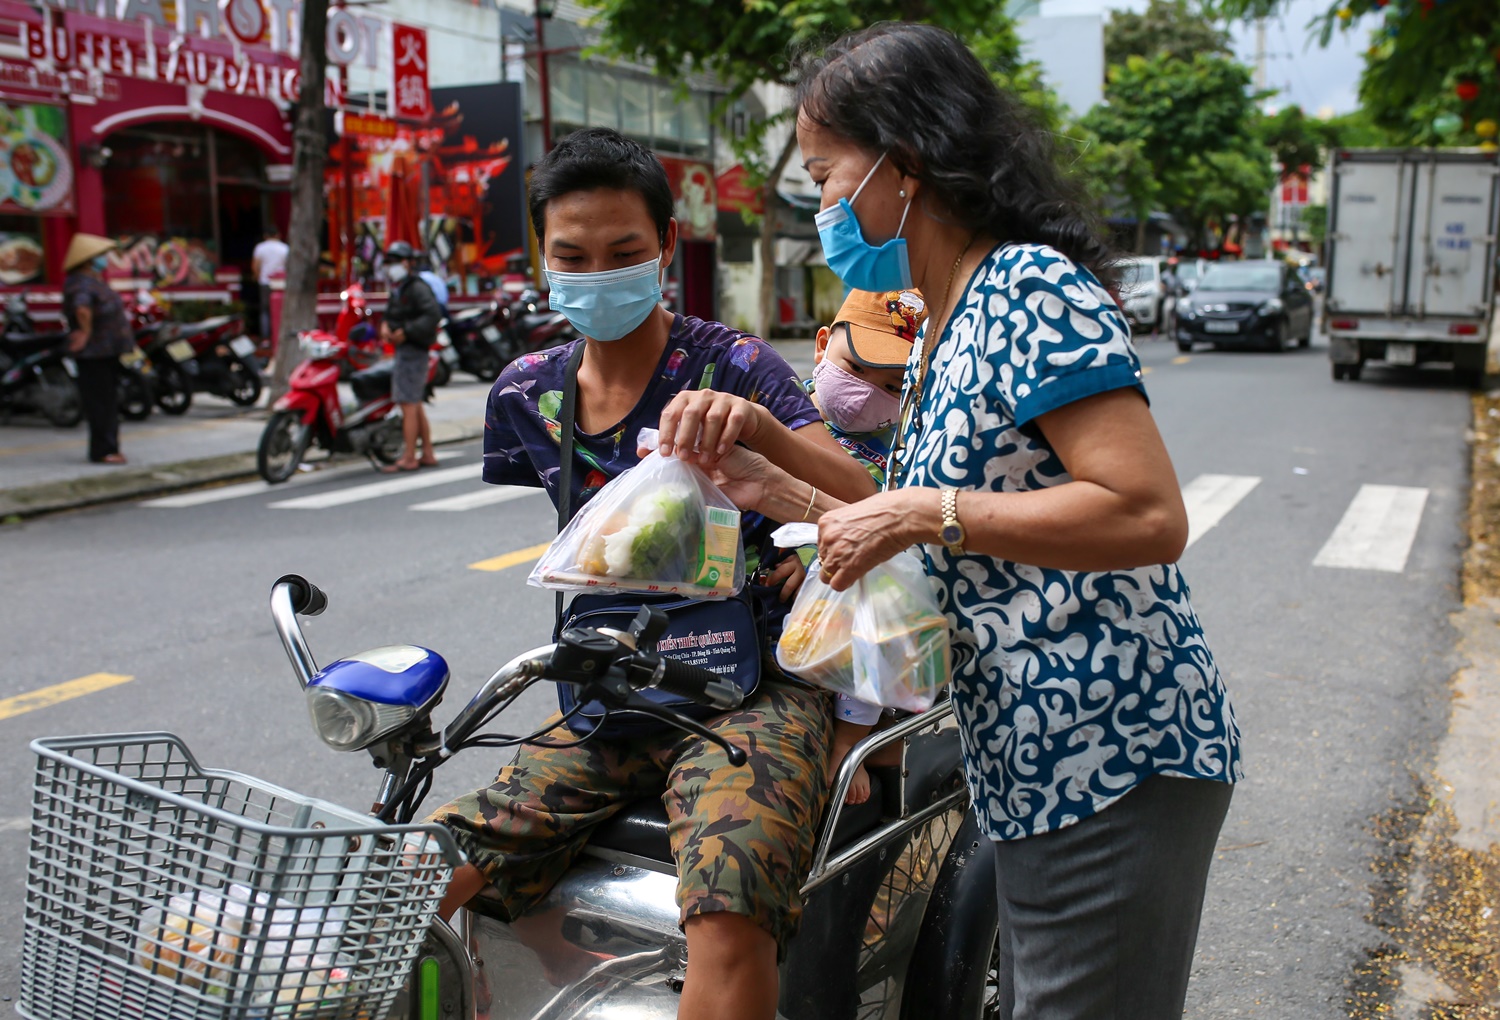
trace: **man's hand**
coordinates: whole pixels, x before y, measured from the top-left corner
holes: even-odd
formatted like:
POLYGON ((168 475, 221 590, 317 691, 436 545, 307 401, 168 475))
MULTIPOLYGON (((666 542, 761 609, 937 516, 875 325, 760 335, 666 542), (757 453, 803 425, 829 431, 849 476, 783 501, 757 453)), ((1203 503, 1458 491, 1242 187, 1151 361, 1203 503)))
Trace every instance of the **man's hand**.
POLYGON ((706 469, 715 466, 735 448, 735 444, 742 441, 752 446, 768 415, 764 408, 740 396, 712 389, 679 392, 663 411, 659 422, 660 450, 663 456, 675 455, 685 462, 698 464, 706 469))
POLYGON ((76 330, 69 334, 68 345, 68 351, 71 353, 77 353, 84 349, 88 341, 88 334, 81 330, 76 330))
POLYGON ((770 588, 781 584, 781 590, 778 597, 780 602, 789 602, 796 594, 806 579, 807 573, 799 555, 795 550, 788 554, 777 564, 765 572, 763 583, 770 588))
POLYGON ((769 486, 778 479, 784 482, 790 478, 764 457, 746 448, 735 446, 708 471, 711 481, 741 510, 762 512, 769 486))
POLYGON ((392 343, 399 344, 406 342, 406 333, 404 328, 398 328, 389 332, 389 337, 392 343))

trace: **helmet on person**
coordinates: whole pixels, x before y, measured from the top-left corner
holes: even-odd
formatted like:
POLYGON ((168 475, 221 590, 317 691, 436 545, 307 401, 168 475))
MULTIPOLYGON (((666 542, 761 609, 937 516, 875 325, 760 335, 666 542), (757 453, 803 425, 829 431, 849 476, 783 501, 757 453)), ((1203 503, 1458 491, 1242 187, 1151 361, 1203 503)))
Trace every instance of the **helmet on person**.
POLYGON ((404 240, 394 242, 385 250, 384 254, 387 259, 394 259, 408 260, 416 258, 416 252, 410 244, 404 240))

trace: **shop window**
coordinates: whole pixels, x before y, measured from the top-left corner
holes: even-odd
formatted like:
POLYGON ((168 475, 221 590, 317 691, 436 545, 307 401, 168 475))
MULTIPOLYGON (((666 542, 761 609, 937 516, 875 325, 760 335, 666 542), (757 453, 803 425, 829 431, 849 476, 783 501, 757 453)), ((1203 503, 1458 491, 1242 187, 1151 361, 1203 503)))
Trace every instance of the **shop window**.
POLYGON ((613 74, 589 67, 586 71, 588 108, 587 113, 589 125, 610 128, 620 130, 619 90, 619 82, 613 74))
POLYGON ((681 106, 683 129, 683 152, 688 155, 702 157, 709 153, 711 141, 710 97, 703 93, 693 93, 681 106))
POLYGON ((554 133, 558 136, 587 124, 586 109, 586 92, 583 68, 574 62, 552 61, 549 65, 552 117, 555 126, 554 133))
POLYGON ((160 236, 208 239, 214 235, 213 206, 209 173, 206 132, 199 128, 164 125, 152 131, 126 131, 110 137, 111 156, 105 171, 105 212, 108 231, 114 236, 152 234, 160 236))
POLYGON ((652 121, 652 86, 649 82, 633 78, 622 78, 619 82, 619 96, 621 112, 621 132, 645 144, 650 144, 652 121))
POLYGON ((683 120, 681 107, 674 86, 656 86, 654 92, 653 131, 653 144, 662 151, 675 152, 681 151, 682 124, 683 120))

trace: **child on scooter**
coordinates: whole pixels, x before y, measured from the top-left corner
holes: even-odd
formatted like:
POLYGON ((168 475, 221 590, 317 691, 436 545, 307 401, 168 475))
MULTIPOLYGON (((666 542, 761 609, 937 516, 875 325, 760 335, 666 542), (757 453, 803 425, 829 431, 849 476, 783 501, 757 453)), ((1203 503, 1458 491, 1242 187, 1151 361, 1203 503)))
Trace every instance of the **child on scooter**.
MULTIPOLYGON (((803 385, 821 412, 830 434, 848 453, 867 467, 878 485, 883 487, 895 434, 906 362, 917 334, 927 315, 924 301, 916 291, 849 292, 832 326, 820 327, 816 336, 814 373, 803 385)), ((882 709, 839 694, 837 703, 832 760, 836 769, 878 720, 882 709)), ((870 797, 869 775, 861 765, 852 782, 845 802, 859 805, 870 797)))

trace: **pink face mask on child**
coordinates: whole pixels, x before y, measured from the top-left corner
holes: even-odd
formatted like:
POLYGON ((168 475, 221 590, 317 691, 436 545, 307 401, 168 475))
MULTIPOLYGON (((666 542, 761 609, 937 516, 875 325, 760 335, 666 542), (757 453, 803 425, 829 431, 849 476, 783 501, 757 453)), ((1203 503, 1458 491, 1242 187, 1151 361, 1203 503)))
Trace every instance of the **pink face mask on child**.
POLYGON ((814 391, 825 417, 842 431, 850 433, 866 433, 880 430, 894 424, 899 413, 900 401, 898 396, 846 371, 826 357, 815 366, 813 374, 814 391))

